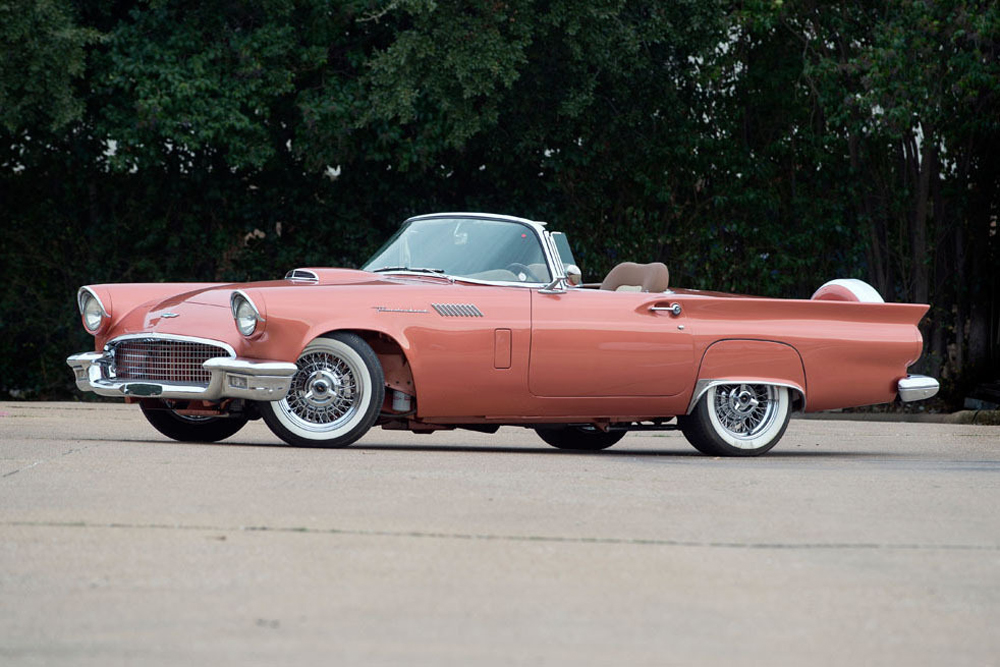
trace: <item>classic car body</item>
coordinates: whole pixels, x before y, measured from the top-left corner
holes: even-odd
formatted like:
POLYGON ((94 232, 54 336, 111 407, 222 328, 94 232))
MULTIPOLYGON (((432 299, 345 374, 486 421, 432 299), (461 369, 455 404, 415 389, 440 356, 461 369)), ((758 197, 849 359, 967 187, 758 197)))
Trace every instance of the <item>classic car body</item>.
POLYGON ((668 288, 666 266, 625 264, 615 268, 601 285, 582 285, 566 238, 537 221, 488 214, 448 213, 412 218, 362 269, 297 268, 281 280, 254 283, 106 284, 81 287, 79 303, 84 325, 95 337, 95 351, 69 356, 79 389, 139 403, 153 426, 176 440, 217 440, 233 434, 249 419, 260 417, 287 443, 309 446, 346 446, 375 426, 423 431, 455 427, 492 431, 502 424, 533 427, 547 443, 570 449, 603 449, 630 430, 680 428, 697 449, 714 455, 754 455, 769 450, 782 435, 792 409, 811 411, 926 398, 938 391, 935 379, 906 374, 923 350, 917 324, 929 306, 885 303, 867 284, 851 280, 831 281, 808 300, 772 299, 668 288))

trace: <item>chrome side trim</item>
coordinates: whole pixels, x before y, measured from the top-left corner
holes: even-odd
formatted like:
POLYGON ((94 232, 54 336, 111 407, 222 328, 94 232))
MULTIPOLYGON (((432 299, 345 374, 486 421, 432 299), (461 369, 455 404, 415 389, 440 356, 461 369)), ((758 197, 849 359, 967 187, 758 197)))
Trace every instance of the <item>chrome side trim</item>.
POLYGON ((685 414, 691 414, 698 402, 710 387, 719 385, 738 384, 762 384, 785 387, 798 393, 802 401, 802 409, 804 412, 806 405, 806 397, 804 389, 792 383, 775 382, 768 380, 763 380, 759 378, 728 378, 726 379, 702 379, 697 381, 695 387, 692 397, 685 414))
POLYGON ((898 381, 898 393, 902 402, 910 402, 930 398, 937 394, 940 386, 938 381, 932 377, 920 375, 908 375, 907 377, 898 381))
MULTIPOLYGON (((452 283, 465 283, 479 285, 499 286, 508 287, 535 288, 546 285, 542 282, 531 282, 488 280, 479 279, 460 276, 447 276, 452 283)), ((406 274, 409 275, 416 275, 414 274, 406 274)))

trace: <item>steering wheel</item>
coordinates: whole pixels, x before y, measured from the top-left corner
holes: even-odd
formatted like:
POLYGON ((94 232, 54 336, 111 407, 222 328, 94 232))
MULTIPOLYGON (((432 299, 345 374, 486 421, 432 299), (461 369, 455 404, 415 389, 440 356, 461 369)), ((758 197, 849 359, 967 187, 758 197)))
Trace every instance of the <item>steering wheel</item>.
POLYGON ((523 282, 529 280, 532 282, 542 282, 532 271, 530 268, 523 264, 515 262, 507 265, 506 270, 510 271, 519 277, 517 278, 523 282))

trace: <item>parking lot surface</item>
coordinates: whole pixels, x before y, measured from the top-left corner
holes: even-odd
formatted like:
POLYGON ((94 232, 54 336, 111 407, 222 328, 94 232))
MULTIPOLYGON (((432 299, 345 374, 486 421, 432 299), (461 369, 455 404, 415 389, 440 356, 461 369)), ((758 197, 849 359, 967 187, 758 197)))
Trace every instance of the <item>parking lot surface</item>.
POLYGON ((0 403, 0 663, 7 665, 513 665, 1000 664, 1000 427, 795 419, 777 448, 755 460, 701 457, 676 432, 632 434, 605 452, 581 453, 553 450, 528 429, 504 428, 494 436, 458 430, 425 435, 374 430, 352 447, 336 451, 283 446, 259 421, 218 445, 169 442, 148 426, 137 408, 117 404, 0 403))

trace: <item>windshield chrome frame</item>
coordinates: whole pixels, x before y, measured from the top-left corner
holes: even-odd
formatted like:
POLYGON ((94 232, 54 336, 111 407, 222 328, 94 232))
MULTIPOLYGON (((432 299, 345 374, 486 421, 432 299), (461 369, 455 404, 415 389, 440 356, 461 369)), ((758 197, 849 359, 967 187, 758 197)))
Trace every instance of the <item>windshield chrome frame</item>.
POLYGON ((541 288, 549 285, 555 280, 566 280, 565 271, 545 222, 504 215, 473 212, 444 212, 411 217, 404 221, 401 226, 416 221, 453 218, 463 218, 473 220, 489 220, 515 223, 531 228, 540 244, 552 279, 544 281, 511 281, 485 280, 453 275, 447 273, 431 274, 420 272, 412 272, 402 269, 394 271, 379 271, 379 275, 388 275, 414 277, 426 277, 431 276, 446 277, 454 282, 499 286, 541 288))

